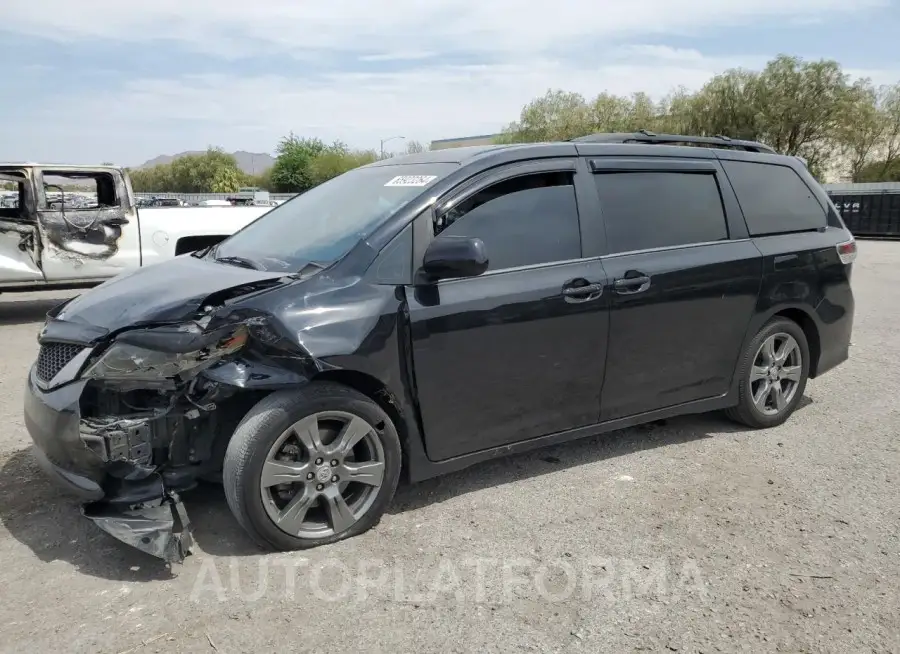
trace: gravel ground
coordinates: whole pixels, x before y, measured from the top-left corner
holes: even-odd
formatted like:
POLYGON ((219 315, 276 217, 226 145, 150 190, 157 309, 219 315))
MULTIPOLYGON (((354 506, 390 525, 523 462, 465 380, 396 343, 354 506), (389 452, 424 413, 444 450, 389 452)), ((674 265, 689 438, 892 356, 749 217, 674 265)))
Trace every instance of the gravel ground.
POLYGON ((392 509, 375 530, 349 541, 291 556, 261 554, 233 522, 219 487, 204 487, 186 499, 198 543, 196 554, 174 569, 117 543, 78 515, 77 505, 49 486, 32 463, 20 410, 24 373, 36 353, 35 335, 44 312, 61 296, 5 296, 0 303, 0 420, 6 427, 0 435, 0 646, 4 651, 191 652, 287 651, 430 652, 769 651, 900 652, 900 482, 897 431, 900 419, 900 243, 865 242, 854 275, 857 303, 854 343, 849 363, 808 385, 805 404, 785 426, 762 432, 744 432, 717 416, 689 417, 510 458, 400 490, 392 509))

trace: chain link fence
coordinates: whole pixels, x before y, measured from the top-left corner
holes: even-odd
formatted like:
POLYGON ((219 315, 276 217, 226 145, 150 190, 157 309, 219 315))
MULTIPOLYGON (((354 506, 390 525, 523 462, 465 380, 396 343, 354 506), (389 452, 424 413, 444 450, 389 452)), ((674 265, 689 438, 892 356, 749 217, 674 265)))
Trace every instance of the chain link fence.
MULTIPOLYGON (((180 199, 189 203, 195 203, 207 200, 226 200, 230 197, 236 197, 239 193, 173 193, 159 192, 155 193, 135 192, 135 197, 141 199, 164 198, 169 198, 180 199)), ((269 199, 277 201, 285 201, 290 199, 296 195, 291 193, 269 193, 269 199)))

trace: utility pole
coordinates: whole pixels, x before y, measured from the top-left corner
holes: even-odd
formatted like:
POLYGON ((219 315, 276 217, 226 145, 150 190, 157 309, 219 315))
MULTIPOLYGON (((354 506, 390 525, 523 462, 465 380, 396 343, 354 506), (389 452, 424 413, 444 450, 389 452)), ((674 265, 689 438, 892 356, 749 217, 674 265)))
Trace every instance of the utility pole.
POLYGON ((380 144, 380 158, 384 160, 384 147, 385 143, 387 143, 392 140, 399 139, 404 139, 407 137, 401 136, 392 136, 392 137, 381 139, 380 144))

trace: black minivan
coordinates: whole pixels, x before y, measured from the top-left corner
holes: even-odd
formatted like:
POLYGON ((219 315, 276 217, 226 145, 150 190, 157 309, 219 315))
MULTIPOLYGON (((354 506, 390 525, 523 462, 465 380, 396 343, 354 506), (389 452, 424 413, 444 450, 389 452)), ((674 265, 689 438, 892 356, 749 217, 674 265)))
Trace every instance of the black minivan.
POLYGON ((29 374, 24 413, 40 464, 50 475, 85 501, 84 513, 113 536, 169 561, 182 560, 192 543, 180 494, 206 479, 221 479, 235 518, 261 546, 282 550, 312 547, 359 534, 375 525, 390 502, 400 478, 417 481, 495 457, 681 414, 720 410, 752 429, 782 424, 798 406, 807 381, 847 360, 854 310, 850 279, 857 246, 826 194, 799 159, 779 155, 760 143, 644 133, 596 135, 567 142, 458 148, 388 159, 350 171, 283 204, 213 247, 119 276, 52 310, 39 336, 40 354, 29 374))

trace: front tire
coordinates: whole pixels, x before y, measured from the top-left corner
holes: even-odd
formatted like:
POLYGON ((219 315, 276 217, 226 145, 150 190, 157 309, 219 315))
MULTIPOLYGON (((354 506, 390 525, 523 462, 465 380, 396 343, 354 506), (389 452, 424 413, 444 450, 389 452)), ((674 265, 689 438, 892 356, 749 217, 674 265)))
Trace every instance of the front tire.
POLYGON ((253 539, 265 548, 286 551, 315 547, 358 535, 377 524, 392 499, 399 480, 401 464, 401 446, 396 428, 387 414, 372 400, 348 387, 330 382, 315 382, 299 390, 276 392, 262 400, 250 410, 238 426, 228 445, 223 466, 223 482, 228 503, 237 520, 253 539))
POLYGON ((738 373, 739 377, 738 404, 726 411, 727 416, 737 422, 756 429, 773 427, 784 423, 799 405, 808 379, 810 359, 808 342, 805 334, 798 324, 786 318, 776 317, 768 322, 747 346, 740 359, 738 373))

